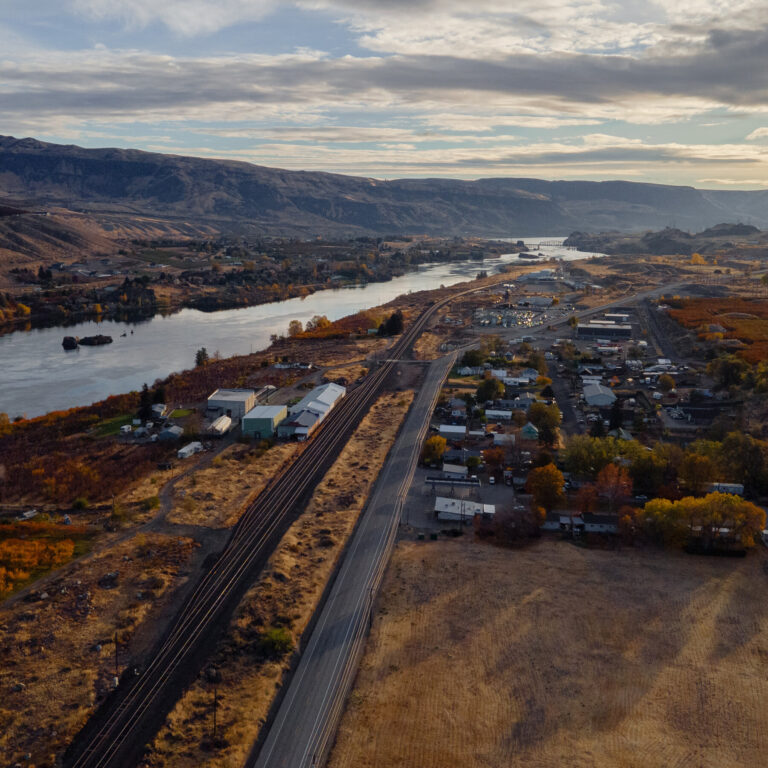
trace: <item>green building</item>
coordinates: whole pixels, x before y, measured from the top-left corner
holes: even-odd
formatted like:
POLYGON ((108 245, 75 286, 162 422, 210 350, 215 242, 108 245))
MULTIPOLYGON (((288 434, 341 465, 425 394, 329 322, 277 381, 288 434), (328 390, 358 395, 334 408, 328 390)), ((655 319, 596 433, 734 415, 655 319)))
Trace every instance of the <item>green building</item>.
POLYGON ((275 434, 277 430, 277 425, 287 417, 287 406, 283 405, 259 405, 251 409, 242 419, 242 434, 245 436, 259 438, 272 438, 275 434))

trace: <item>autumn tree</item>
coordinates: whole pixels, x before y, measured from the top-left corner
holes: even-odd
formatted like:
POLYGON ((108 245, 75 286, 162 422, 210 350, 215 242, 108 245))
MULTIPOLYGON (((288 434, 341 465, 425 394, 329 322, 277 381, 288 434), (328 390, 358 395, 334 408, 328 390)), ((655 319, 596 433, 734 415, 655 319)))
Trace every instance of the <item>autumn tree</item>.
POLYGON ((498 447, 496 448, 491 448, 483 450, 483 459, 488 466, 496 469, 500 468, 505 463, 505 453, 503 449, 498 447))
POLYGON ((529 472, 525 489, 532 495, 532 502, 534 507, 541 507, 548 513, 559 503, 564 499, 564 476, 553 463, 545 466, 533 469, 529 472))
POLYGON ((422 462, 426 464, 434 463, 441 460, 446 449, 447 443, 446 439, 439 435, 435 435, 428 438, 425 443, 422 453, 422 462))
POLYGON ((666 373, 659 376, 658 381, 658 385, 662 392, 668 393, 675 388, 675 382, 672 376, 666 373))
POLYGON ((477 403, 484 403, 498 399, 504 396, 505 390, 504 384, 498 379, 491 377, 482 382, 477 389, 477 403))
POLYGON ((195 366, 200 367, 206 365, 209 361, 209 355, 206 348, 203 347, 197 350, 195 358, 195 366))
POLYGON ((684 458, 679 468, 678 477, 683 486, 691 493, 695 495, 701 495, 714 480, 717 473, 717 468, 713 462, 709 457, 695 453, 688 453, 684 458))
POLYGON ((528 418, 533 425, 539 430, 539 437, 545 444, 550 445, 555 442, 557 436, 557 432, 562 418, 560 410, 556 404, 549 405, 539 402, 535 402, 530 405, 528 413, 528 418))
POLYGON ((288 329, 288 333, 289 337, 295 337, 299 335, 303 332, 303 326, 301 321, 294 319, 289 322, 288 329))
POLYGON ((626 469, 611 462, 603 468, 598 474, 596 481, 596 488, 599 496, 606 498, 610 512, 613 513, 620 503, 631 495, 632 483, 630 476, 626 469))

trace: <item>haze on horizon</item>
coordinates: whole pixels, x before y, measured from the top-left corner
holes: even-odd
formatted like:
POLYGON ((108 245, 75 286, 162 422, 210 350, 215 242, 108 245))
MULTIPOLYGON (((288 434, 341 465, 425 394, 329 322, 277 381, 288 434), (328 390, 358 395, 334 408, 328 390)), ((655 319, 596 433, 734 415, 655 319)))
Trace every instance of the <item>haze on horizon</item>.
POLYGON ((320 170, 381 178, 435 176, 464 178, 516 176, 570 179, 617 179, 731 189, 768 188, 768 3, 764 0, 527 0, 508 2, 441 0, 75 0, 4 0, 0 9, 0 133, 92 147, 114 146, 238 160, 291 169, 320 170))

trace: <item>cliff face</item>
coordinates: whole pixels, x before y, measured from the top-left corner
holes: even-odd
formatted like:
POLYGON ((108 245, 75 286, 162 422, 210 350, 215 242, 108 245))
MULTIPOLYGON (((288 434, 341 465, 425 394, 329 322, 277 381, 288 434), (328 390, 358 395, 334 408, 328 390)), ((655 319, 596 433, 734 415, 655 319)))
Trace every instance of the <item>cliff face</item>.
POLYGON ((547 181, 532 179, 482 179, 475 181, 432 179, 382 181, 324 173, 285 171, 238 162, 203 159, 117 149, 87 149, 0 136, 0 196, 105 215, 146 216, 176 220, 192 220, 222 230, 252 229, 271 234, 414 234, 502 236, 565 235, 575 230, 637 231, 668 226, 697 230, 725 221, 744 221, 768 228, 768 191, 749 192, 703 191, 692 188, 622 182, 547 181))

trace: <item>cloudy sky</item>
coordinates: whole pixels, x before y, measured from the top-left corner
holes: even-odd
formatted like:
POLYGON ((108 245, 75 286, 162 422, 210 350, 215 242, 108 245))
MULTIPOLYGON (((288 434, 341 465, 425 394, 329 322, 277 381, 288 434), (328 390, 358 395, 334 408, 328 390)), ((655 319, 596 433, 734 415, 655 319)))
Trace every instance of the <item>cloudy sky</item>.
POLYGON ((731 189, 768 187, 768 0, 334 0, 0 0, 0 133, 89 146, 117 146, 242 160, 283 168, 322 170, 384 178, 423 176, 483 177, 496 176, 599 179, 616 178, 731 189))

